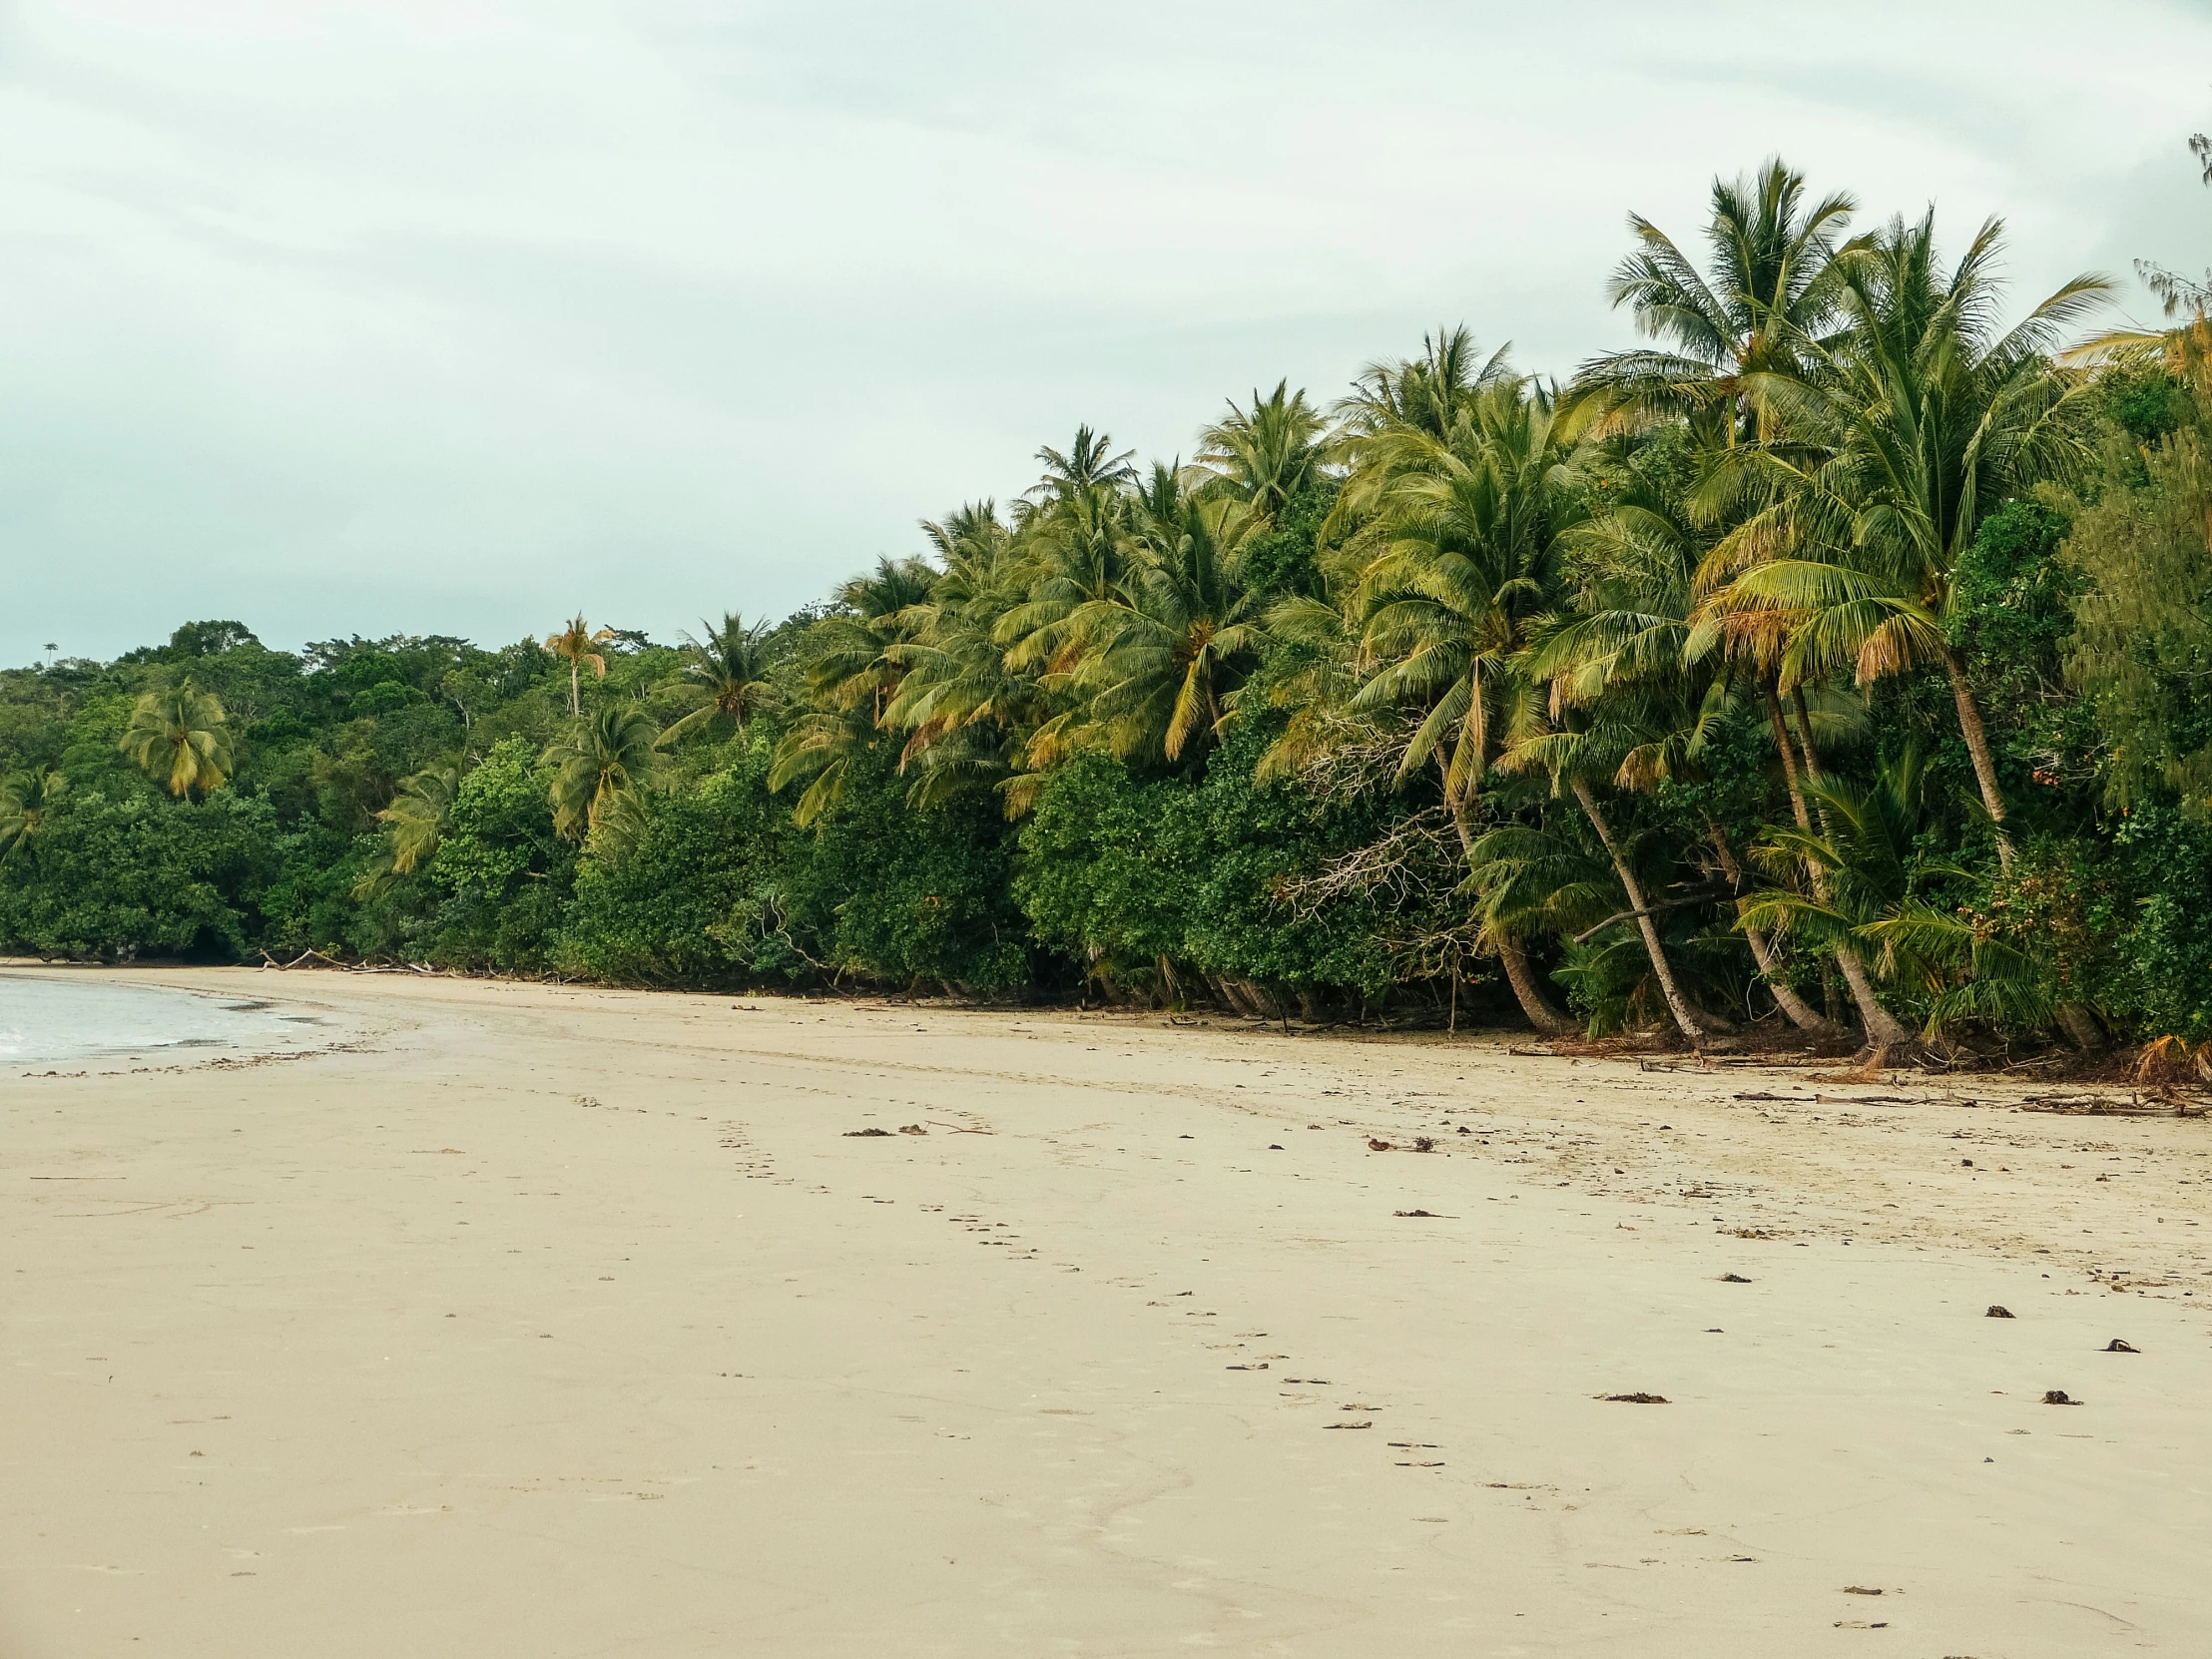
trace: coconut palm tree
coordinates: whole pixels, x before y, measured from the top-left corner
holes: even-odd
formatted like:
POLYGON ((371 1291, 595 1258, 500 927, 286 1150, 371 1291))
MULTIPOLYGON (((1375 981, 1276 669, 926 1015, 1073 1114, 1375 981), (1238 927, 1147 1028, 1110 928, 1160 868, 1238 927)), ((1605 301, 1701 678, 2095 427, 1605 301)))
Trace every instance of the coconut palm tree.
POLYGON ((1249 410, 1230 403, 1227 415, 1202 433, 1196 468, 1270 519, 1280 514, 1286 502, 1320 478, 1327 454, 1324 418, 1308 402, 1304 390, 1290 395, 1286 378, 1265 398, 1255 387, 1249 410))
POLYGON ((1613 304, 1627 307, 1656 346, 1603 354, 1583 362, 1575 377, 1575 393, 1597 405, 1606 430, 1666 419, 1686 419, 1705 441, 1728 445, 1754 440, 1760 429, 1760 411, 1745 393, 1750 376, 1792 370, 1808 350, 1834 333, 1840 310, 1839 281, 1833 266, 1841 234, 1858 203, 1847 193, 1834 193, 1808 206, 1803 177, 1775 158, 1753 180, 1714 180, 1707 232, 1711 263, 1703 273, 1667 234, 1638 214, 1628 222, 1641 247, 1618 267, 1608 286, 1613 304))
POLYGON ((779 791, 804 778, 809 783, 794 811, 795 822, 809 824, 840 798, 854 756, 878 740, 885 712, 906 672, 888 655, 889 648, 910 639, 923 623, 937 573, 923 560, 882 558, 873 572, 847 581, 836 592, 836 608, 812 626, 803 645, 803 676, 813 707, 793 724, 778 749, 769 784, 779 791))
POLYGON ((604 679, 607 670, 604 656, 592 648, 616 640, 615 630, 604 627, 592 632, 583 614, 579 612, 562 631, 547 637, 544 649, 568 663, 571 675, 571 718, 580 716, 580 669, 588 665, 599 679, 604 679))
POLYGON ((1083 709, 1082 723, 1122 759, 1184 760, 1218 737, 1227 717, 1226 700, 1251 664, 1262 637, 1258 599, 1243 583, 1242 552, 1249 539, 1265 521, 1255 502, 1231 495, 1202 500, 1180 490, 1173 468, 1163 468, 1139 513, 1130 568, 1111 593, 1076 610, 1072 630, 1084 646, 1068 683, 1083 709))
POLYGON ((1944 638, 1954 571, 1989 511, 2043 483, 2076 477, 2090 459, 2088 380, 2051 362, 2063 332, 2110 291, 2107 279, 2087 275, 2068 281, 2008 330, 1998 327, 2001 222, 1987 221, 1953 269, 1938 267, 1933 210, 1915 225, 1897 221, 1869 244, 1838 255, 1836 298, 1847 327, 1831 339, 1802 339, 1802 357, 1746 376, 1746 389, 1773 440, 1732 450, 1699 491, 1703 506, 1725 512, 1752 505, 1709 558, 1704 580, 1715 633, 1777 643, 1784 689, 1847 671, 1861 684, 1927 664, 1943 668, 2003 867, 2012 866, 2002 791, 1964 661, 1944 638))
POLYGON ((10 775, 0 787, 0 867, 18 855, 28 855, 50 825, 59 803, 69 790, 67 777, 48 768, 41 767, 10 775))
POLYGON ((1819 892, 1812 895, 1780 887, 1763 893, 1748 908, 1757 923, 1830 941, 1845 935, 1874 950, 1884 978, 1917 988, 1927 1000, 1929 1036, 1953 1017, 1991 1018, 2015 1025, 2040 1025, 2058 1013, 2050 971, 2025 951, 1960 919, 1955 910, 1931 902, 1929 883, 1967 875, 1956 864, 1925 858, 1919 846, 1927 825, 1925 760, 1916 749, 1884 756, 1871 783, 1861 788, 1833 778, 1812 785, 1823 827, 1819 834, 1788 828, 1769 830, 1758 852, 1763 861, 1777 867, 1809 863, 1826 874, 1819 892))
POLYGON ((1351 536, 1374 515, 1382 496, 1401 472, 1423 472, 1432 466, 1427 444, 1465 450, 1476 441, 1472 430, 1483 397, 1500 386, 1520 383, 1510 364, 1509 345, 1483 357, 1469 331, 1461 325, 1424 337, 1420 357, 1370 363, 1356 379, 1353 391, 1334 407, 1337 424, 1330 441, 1331 452, 1350 467, 1337 500, 1319 533, 1326 547, 1351 536))
MULTIPOLYGON (((1440 389, 1424 395, 1430 413, 1449 415, 1445 434, 1375 420, 1353 446, 1359 460, 1344 495, 1366 502, 1366 517, 1346 540, 1346 557, 1363 561, 1347 607, 1359 627, 1365 681, 1350 701, 1355 713, 1393 713, 1408 720, 1396 768, 1400 784, 1433 765, 1462 843, 1471 848, 1473 797, 1496 752, 1502 728, 1528 689, 1516 668, 1532 623, 1555 599, 1558 536, 1579 516, 1575 430, 1559 413, 1549 390, 1534 382, 1483 375, 1451 392, 1457 407, 1443 410, 1440 389)), ((1570 1028, 1536 985, 1517 938, 1500 935, 1497 946, 1517 998, 1539 1031, 1570 1028)), ((1391 387, 1443 381, 1442 374, 1414 368, 1379 378, 1391 387)))
POLYGON ((1637 720, 1626 697, 1600 704, 1591 723, 1579 721, 1556 727, 1544 725, 1517 737, 1499 760, 1504 770, 1548 773, 1555 789, 1572 795, 1611 860, 1662 995, 1681 1034, 1694 1047, 1702 1047, 1711 1015, 1701 1018, 1678 979, 1655 924, 1656 911, 1638 874, 1629 842, 1599 800, 1596 785, 1616 775, 1629 753, 1649 741, 1650 723, 1637 720))
POLYGON ((1067 495, 1025 519, 1021 544, 1028 579, 1026 595, 1000 618, 996 631, 1010 666, 1063 673, 1072 668, 1082 644, 1073 619, 1083 606, 1111 599, 1132 564, 1132 493, 1127 487, 1100 483, 1067 495))
POLYGON ((740 613, 727 613, 719 627, 702 621, 702 636, 683 635, 685 658, 683 688, 696 703, 694 708, 663 731, 659 742, 666 748, 701 730, 723 730, 742 736, 748 722, 773 690, 768 674, 772 624, 765 619, 747 625, 740 613))
POLYGON ((1413 707, 1422 712, 1400 759, 1400 779, 1434 763, 1441 771, 1447 804, 1462 814, 1495 751, 1497 722, 1515 686, 1514 661, 1527 642, 1529 624, 1554 601, 1558 537, 1581 513, 1573 489, 1575 432, 1556 412, 1550 392, 1533 382, 1502 382, 1484 388, 1458 441, 1448 443, 1411 430, 1383 434, 1368 452, 1393 473, 1377 496, 1373 516, 1348 545, 1369 556, 1352 599, 1371 673, 1353 702, 1357 708, 1413 707))
POLYGON ((449 761, 420 771, 403 780, 389 804, 372 816, 386 827, 387 840, 384 850, 369 862, 352 888, 353 898, 364 903, 389 887, 398 876, 412 871, 433 856, 441 840, 459 788, 460 768, 449 761))
MULTIPOLYGON (((1668 782, 1694 781, 1703 774, 1701 754, 1716 735, 1743 723, 1743 689, 1729 669, 1711 658, 1692 660, 1685 653, 1696 598, 1694 583, 1705 545, 1668 495, 1634 463, 1634 445, 1618 445, 1607 471, 1618 480, 1611 503, 1564 537, 1579 576, 1573 603, 1543 628, 1526 661, 1530 678, 1549 687, 1553 709, 1588 708, 1609 697, 1641 698, 1652 718, 1652 731, 1625 755, 1613 780, 1617 787, 1650 791, 1668 782)), ((1763 980, 1789 1021, 1816 1035, 1836 1035, 1836 1025, 1806 1005, 1789 984, 1765 929, 1741 921, 1748 890, 1726 829, 1709 812, 1701 824, 1721 877, 1736 894, 1740 925, 1763 980)))
POLYGON ((458 791, 461 774, 457 765, 449 762, 423 769, 404 780, 391 802, 374 816, 389 831, 392 866, 399 873, 410 872, 436 852, 458 791))
POLYGON ((1096 492, 1116 493, 1136 484, 1135 450, 1112 452, 1110 435, 1080 424, 1066 453, 1047 445, 1041 446, 1034 457, 1044 464, 1044 476, 1013 505, 1014 529, 1025 529, 1030 518, 1096 492))
POLYGON ((189 676, 171 686, 144 694, 139 700, 118 748, 177 797, 204 796, 221 787, 235 769, 233 740, 227 726, 225 710, 216 695, 200 690, 189 676))
POLYGON ((899 768, 913 776, 908 799, 916 807, 935 804, 971 785, 994 785, 1004 792, 1008 813, 1017 812, 1029 792, 1021 773, 1026 739, 1048 715, 1037 672, 1010 667, 995 634, 1002 617, 1023 597, 1030 574, 1015 539, 988 500, 965 505, 940 521, 924 521, 922 528, 943 568, 932 583, 928 600, 906 613, 913 623, 901 639, 885 647, 884 659, 900 676, 896 693, 884 709, 882 725, 907 733, 899 768))
POLYGON ((557 830, 568 838, 619 842, 632 836, 641 826, 640 794, 661 784, 667 764, 658 747, 659 733, 650 717, 634 704, 614 703, 578 720, 543 753, 543 763, 554 771, 548 788, 557 830))

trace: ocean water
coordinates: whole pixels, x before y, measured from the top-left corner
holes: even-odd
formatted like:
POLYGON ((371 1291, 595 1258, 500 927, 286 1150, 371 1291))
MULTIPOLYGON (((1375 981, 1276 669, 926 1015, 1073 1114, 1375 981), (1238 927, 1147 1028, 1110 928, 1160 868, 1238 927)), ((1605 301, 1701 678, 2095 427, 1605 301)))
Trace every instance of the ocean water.
POLYGON ((91 971, 38 975, 0 971, 0 1068, 122 1058, 258 1052, 305 1046, 328 1034, 321 1021, 305 1011, 234 993, 213 994, 129 982, 121 976, 91 971))

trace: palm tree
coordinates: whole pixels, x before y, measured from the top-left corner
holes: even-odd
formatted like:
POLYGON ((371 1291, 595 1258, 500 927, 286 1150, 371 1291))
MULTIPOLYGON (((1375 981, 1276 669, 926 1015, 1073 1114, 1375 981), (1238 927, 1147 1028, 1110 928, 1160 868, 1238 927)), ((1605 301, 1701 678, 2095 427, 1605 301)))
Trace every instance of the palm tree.
MULTIPOLYGON (((1577 372, 1573 396, 1596 414, 1596 429, 1611 434, 1670 419, 1682 419, 1711 468, 1732 451, 1778 436, 1775 412, 1753 394, 1760 385, 1803 372, 1841 339, 1847 327, 1844 262, 1864 245, 1838 243, 1857 202, 1841 192, 1807 206, 1803 177, 1773 158, 1752 181, 1715 181, 1706 236, 1712 260, 1703 274, 1674 241, 1641 215, 1629 222, 1642 247, 1618 267, 1609 285, 1614 304, 1630 306, 1642 331, 1660 345, 1592 357, 1577 372)), ((1746 630, 1725 639, 1708 617, 1682 641, 1688 655, 1700 659, 1720 643, 1751 663, 1800 829, 1810 825, 1797 762, 1780 703, 1780 646, 1771 631, 1746 630)), ((1881 1006, 1851 943, 1839 945, 1839 961, 1874 1042, 1905 1032, 1881 1006)), ((1718 507, 1708 499, 1699 515, 1709 535, 1719 539, 1753 508, 1739 497, 1718 507)), ((1801 693, 1798 706, 1810 770, 1813 737, 1801 693)), ((1763 942, 1753 930, 1746 937, 1757 953, 1763 942)))
POLYGON ((1516 738, 1499 762, 1503 769, 1522 772, 1539 770, 1549 775, 1554 787, 1572 795, 1611 860, 1665 1001, 1680 1032, 1693 1047, 1702 1047, 1706 1030, 1676 976, 1657 929, 1654 908, 1637 873, 1629 845, 1599 802, 1592 783, 1617 775, 1630 753, 1649 741, 1651 725, 1635 717, 1646 712, 1625 696, 1605 701, 1594 712, 1594 721, 1557 726, 1542 724, 1516 738))
POLYGON ((141 696, 118 748, 177 797, 204 796, 221 787, 235 768, 233 742, 222 703, 187 677, 173 686, 141 696))
POLYGON ((391 802, 374 816, 389 829, 392 866, 399 873, 408 873, 435 853, 459 789, 460 773, 457 765, 448 761, 419 771, 405 780, 391 802))
POLYGON ((633 704, 617 703, 596 710, 592 716, 578 719, 544 754, 543 763, 554 769, 549 791, 557 831, 573 839, 597 838, 604 843, 625 840, 640 829, 640 793, 661 784, 667 765, 656 743, 660 735, 649 716, 633 704))
POLYGON ((747 723, 773 689, 767 673, 772 624, 765 619, 748 625, 739 613, 727 613, 719 627, 702 621, 703 637, 684 635, 686 689, 698 705, 662 732, 660 742, 667 747, 702 729, 727 728, 743 736, 747 723))
POLYGON ((448 761, 422 770, 403 780, 390 802, 373 817, 387 828, 387 847, 366 865, 351 892, 356 901, 366 902, 390 886, 398 875, 411 872, 433 856, 442 837, 460 785, 460 767, 448 761))
POLYGON ((1712 262, 1704 274, 1669 236, 1638 214, 1629 226, 1642 246, 1618 267, 1608 286, 1611 300, 1631 309, 1641 330, 1660 345, 1600 355, 1580 365, 1574 389, 1601 409, 1607 430, 1668 418, 1686 419, 1705 441, 1729 445, 1752 440, 1760 431, 1760 412, 1745 393, 1750 376, 1789 370, 1832 332, 1840 312, 1835 242, 1858 203, 1843 192, 1806 205, 1804 178, 1776 158, 1751 181, 1714 180, 1707 234, 1712 262))
MULTIPOLYGON (((1553 709, 1588 708, 1609 697, 1640 699, 1652 716, 1652 731, 1624 757, 1613 781, 1618 787, 1650 791, 1667 782, 1695 781, 1702 773, 1701 754, 1715 737, 1740 724, 1740 690, 1727 673, 1685 655, 1702 545, 1673 502, 1636 464, 1634 446, 1617 444, 1609 471, 1621 479, 1609 507, 1567 534, 1566 541, 1581 575, 1573 606, 1544 628, 1527 661, 1530 677, 1551 687, 1553 709)), ((1785 1016, 1800 1028, 1819 1035, 1837 1034, 1834 1024, 1810 1008, 1789 985, 1765 929, 1738 920, 1761 975, 1785 1016)), ((1750 899, 1725 827, 1709 813, 1702 813, 1704 838, 1726 883, 1736 892, 1739 919, 1750 899)))
POLYGON ((1044 445, 1035 454, 1045 465, 1045 475, 1028 493, 1017 509, 1017 524, 1028 512, 1048 509, 1097 491, 1117 491, 1137 481, 1133 449, 1111 454, 1111 437, 1081 424, 1067 453, 1044 445))
POLYGON ((1509 345, 1483 357, 1470 331, 1462 324, 1424 336, 1419 357, 1372 362, 1355 378, 1354 388, 1335 408, 1338 424, 1333 443, 1346 449, 1346 457, 1363 475, 1375 477, 1374 460, 1366 454, 1367 440, 1395 431, 1415 431, 1443 440, 1463 418, 1476 395, 1491 386, 1519 378, 1511 368, 1509 345))
POLYGON ((880 558, 873 573, 849 580, 837 590, 837 608, 812 625, 804 645, 804 679, 814 707, 796 721, 779 746, 768 784, 778 792, 802 778, 810 781, 794 811, 795 822, 809 824, 840 798, 853 758, 877 740, 886 710, 905 672, 888 654, 889 648, 911 638, 924 621, 936 574, 924 560, 880 558))
POLYGON ((1010 815, 1020 810, 1034 786, 1019 773, 1026 738, 1046 715, 1037 672, 1011 667, 995 633, 1006 612, 1021 600, 1030 575, 1015 541, 989 500, 962 506, 941 521, 923 521, 922 528, 941 564, 926 601, 906 613, 912 624, 882 654, 901 678, 882 715, 882 726, 907 733, 899 768, 914 775, 907 799, 916 808, 937 804, 969 785, 997 785, 1010 815))
POLYGON ((1989 511, 2043 482, 2074 478, 2090 459, 2086 377, 2057 368, 2050 356, 2064 330, 2110 290, 2106 278, 2083 275, 2066 283, 2007 331, 1996 326, 2001 222, 1986 222, 1958 264, 1946 273, 1937 266, 1933 210, 1916 225, 1898 221, 1870 244, 1839 254, 1837 299, 1848 326, 1834 339, 1803 341, 1802 361, 1747 376, 1748 394, 1775 438, 1731 453, 1700 492, 1707 506, 1758 505, 1715 548, 1706 573, 1710 612, 1720 633, 1778 641, 1784 689, 1848 669, 1861 685, 1929 663, 1943 668, 2003 868, 2011 869, 2012 850, 2002 829, 2006 806, 1964 662, 1943 636, 1955 569, 1989 511))
MULTIPOLYGON (((2183 326, 2168 337, 2178 359, 2192 345, 2194 362, 2203 363, 2208 311, 2212 313, 2212 271, 2201 281, 2148 261, 2138 260, 2134 265, 2140 276, 2160 300, 2167 318, 2187 318, 2183 326)), ((2191 138, 2189 148, 2199 165, 2203 183, 2212 187, 2212 136, 2197 134, 2191 138)))
POLYGON ((589 665, 597 678, 603 679, 607 671, 605 657, 592 648, 617 639, 616 631, 605 627, 593 632, 583 614, 579 612, 562 631, 547 637, 544 649, 569 663, 571 675, 571 718, 580 716, 580 667, 589 665))
POLYGON ((1132 493, 1125 483, 1097 483, 1066 494, 1024 518, 1021 547, 1029 578, 1025 599, 1007 610, 996 627, 1010 666, 1063 673, 1072 668, 1082 644, 1073 620, 1080 608, 1112 597, 1130 567, 1132 555, 1132 493))
MULTIPOLYGON (((1449 419, 1443 435, 1375 418, 1353 444, 1360 461, 1344 495, 1365 503, 1368 516, 1347 542, 1348 555, 1365 560, 1347 606, 1360 630, 1365 682, 1350 700, 1354 712, 1400 714, 1412 722, 1398 755, 1398 783, 1433 764, 1462 845, 1472 848, 1472 799, 1497 749, 1499 732, 1528 689, 1515 670, 1532 622, 1554 600, 1557 537, 1577 517, 1574 426, 1559 415, 1550 392, 1536 383, 1482 374, 1450 391, 1455 407, 1441 407, 1442 374, 1414 369, 1374 375, 1385 387, 1436 383, 1426 395, 1428 409, 1449 419)), ((1517 937, 1499 935, 1498 948, 1516 997, 1537 1029, 1557 1033, 1572 1027, 1538 989, 1517 937)), ((1446 341, 1462 366, 1472 357, 1446 341)))
POLYGON ((28 853, 45 831, 69 786, 66 776, 43 767, 9 776, 0 787, 0 866, 19 853, 28 853))
POLYGON ((1073 631, 1084 646, 1069 682, 1083 706, 1082 725, 1102 735, 1109 750, 1124 759, 1182 760, 1218 736, 1226 719, 1226 700, 1249 665, 1263 636, 1257 610, 1259 601, 1243 583, 1243 547, 1264 521, 1255 504, 1232 495, 1200 500, 1177 489, 1174 469, 1164 467, 1140 514, 1131 567, 1109 595, 1084 604, 1072 616, 1073 631))
MULTIPOLYGON (((1918 846, 1927 827, 1925 762, 1917 749, 1883 757, 1872 782, 1863 788, 1828 779, 1811 786, 1821 808, 1822 832, 1786 829, 1770 830, 1759 850, 1762 860, 1778 868, 1808 862, 1826 875, 1815 896, 1779 888, 1764 893, 1747 908, 1757 922, 1831 941, 1845 936, 1878 948, 1881 970, 1892 981, 1916 985, 1928 1000, 1930 1036, 1947 1019, 1978 1016, 2021 1025, 2039 1025, 2057 1013, 2050 973, 2026 952, 1963 921, 1954 910, 1932 903, 1926 889, 1930 881, 1968 873, 1954 864, 1926 861, 1918 846)), ((1904 1038, 1900 1027, 1879 1046, 1904 1038)))
POLYGON ((1226 417, 1204 430, 1196 460, 1198 468, 1269 518, 1279 516, 1286 502, 1320 478, 1327 453, 1323 416, 1308 403, 1304 390, 1289 395, 1286 378, 1264 399, 1255 387, 1249 411, 1231 403, 1226 417))
POLYGON ((1387 433, 1370 453, 1393 473, 1378 494, 1373 516, 1349 545, 1370 554, 1352 599, 1371 673, 1354 700, 1355 708, 1417 708, 1422 713, 1400 759, 1400 780, 1433 763, 1440 769, 1447 805, 1463 816, 1495 750, 1496 726, 1515 690, 1514 664, 1532 622, 1554 599, 1557 537, 1580 513, 1571 489, 1576 434, 1557 414, 1549 391, 1532 382, 1503 382, 1482 390, 1460 442, 1444 442, 1419 432, 1387 433))

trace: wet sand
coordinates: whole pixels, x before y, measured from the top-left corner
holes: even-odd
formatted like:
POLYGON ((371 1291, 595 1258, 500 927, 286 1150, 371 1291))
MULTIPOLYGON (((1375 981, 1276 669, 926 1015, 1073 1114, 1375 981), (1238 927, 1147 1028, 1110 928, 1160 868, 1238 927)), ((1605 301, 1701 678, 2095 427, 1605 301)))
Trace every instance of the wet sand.
POLYGON ((1354 1040, 1135 1018, 640 994, 385 976, 147 970, 135 980, 249 991, 322 1014, 347 1048, 309 1058, 0 1079, 0 1655, 1153 1655, 2065 1656, 2206 1650, 2212 1524, 2212 1123, 2023 1114, 1979 1078, 1965 1107, 1925 1088, 1812 1084, 1785 1072, 1645 1073, 1631 1064, 1508 1056, 1503 1039, 1354 1040))

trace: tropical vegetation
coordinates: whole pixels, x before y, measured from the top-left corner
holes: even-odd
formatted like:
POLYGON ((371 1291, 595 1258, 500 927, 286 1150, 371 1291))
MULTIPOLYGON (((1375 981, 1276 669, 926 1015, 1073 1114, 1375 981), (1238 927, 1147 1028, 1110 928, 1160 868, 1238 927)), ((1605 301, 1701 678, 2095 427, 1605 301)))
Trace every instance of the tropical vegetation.
POLYGON ((1227 406, 1182 457, 1144 465, 1091 426, 1039 452, 1035 487, 923 520, 918 542, 780 623, 731 612, 668 645, 585 618, 493 651, 450 637, 345 638, 275 652, 238 621, 198 622, 109 664, 70 659, 0 675, 0 947, 66 956, 330 957, 676 986, 849 985, 1225 1008, 1281 1020, 1500 1020, 1555 1034, 1641 1032, 1697 1046, 1762 1033, 1841 1048, 2017 1042, 2212 1044, 2212 285, 2149 267, 2168 327, 2112 327, 2106 279, 2076 276, 2022 304, 1999 281, 2004 231, 1918 218, 1859 227, 1860 205, 1775 163, 1714 188, 1699 246, 1638 217, 1608 291, 1643 340, 1547 378, 1447 326, 1321 402, 1285 381, 1227 406))

